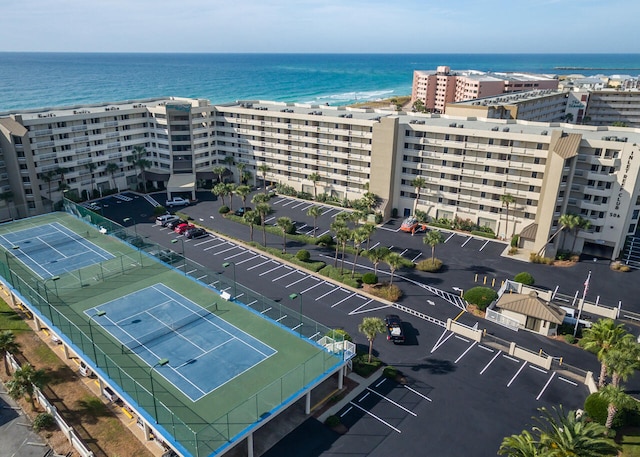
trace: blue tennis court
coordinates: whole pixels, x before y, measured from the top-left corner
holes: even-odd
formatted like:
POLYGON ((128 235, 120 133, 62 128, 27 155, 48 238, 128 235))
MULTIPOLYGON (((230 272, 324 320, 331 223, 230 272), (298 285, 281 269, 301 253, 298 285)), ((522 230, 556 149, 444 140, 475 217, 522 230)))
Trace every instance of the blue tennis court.
POLYGON ((57 222, 55 222, 0 235, 0 244, 42 279, 46 279, 114 258, 112 254, 108 252, 57 222))
POLYGON ((99 324, 124 346, 136 354, 152 367, 161 359, 169 359, 168 365, 155 367, 160 374, 194 402, 276 353, 275 350, 166 286, 159 283, 86 311, 85 314, 99 324))

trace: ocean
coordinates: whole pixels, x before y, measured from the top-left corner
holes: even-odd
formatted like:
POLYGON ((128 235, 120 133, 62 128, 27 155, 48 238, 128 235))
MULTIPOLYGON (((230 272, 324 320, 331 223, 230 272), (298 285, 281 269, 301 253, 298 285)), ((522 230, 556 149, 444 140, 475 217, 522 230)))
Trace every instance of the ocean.
POLYGON ((337 105, 411 94, 413 70, 433 70, 440 65, 448 65, 452 70, 515 71, 554 74, 625 74, 636 76, 640 73, 640 54, 199 54, 71 53, 0 53, 0 112, 39 108, 117 101, 166 96, 205 98, 217 104, 244 99, 255 99, 337 105))

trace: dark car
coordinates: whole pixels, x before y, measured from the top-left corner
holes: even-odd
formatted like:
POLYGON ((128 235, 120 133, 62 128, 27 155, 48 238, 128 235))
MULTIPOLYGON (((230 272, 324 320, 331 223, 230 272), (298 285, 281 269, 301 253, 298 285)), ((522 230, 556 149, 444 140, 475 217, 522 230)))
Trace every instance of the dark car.
POLYGON ((202 237, 208 235, 208 232, 204 229, 199 227, 195 227, 189 229, 185 231, 184 236, 189 239, 202 237))
POLYGON ((174 230, 178 225, 183 224, 188 222, 186 221, 181 219, 177 219, 170 222, 165 225, 168 228, 172 230, 174 230))
POLYGON ((251 208, 249 207, 240 207, 233 213, 237 216, 243 216, 246 212, 251 211, 251 208))
POLYGON ((395 344, 405 342, 405 337, 403 331, 402 322, 398 315, 387 315, 384 320, 387 330, 387 339, 395 344))

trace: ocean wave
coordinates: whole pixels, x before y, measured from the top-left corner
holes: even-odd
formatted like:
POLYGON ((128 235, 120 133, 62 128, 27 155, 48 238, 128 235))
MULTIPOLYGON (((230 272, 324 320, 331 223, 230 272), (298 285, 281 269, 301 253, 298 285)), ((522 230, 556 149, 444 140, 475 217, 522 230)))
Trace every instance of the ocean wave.
POLYGON ((312 99, 306 100, 302 103, 315 104, 323 104, 327 103, 332 104, 345 104, 363 101, 375 101, 388 98, 394 95, 397 95, 395 90, 391 89, 386 89, 382 90, 358 91, 344 92, 324 95, 320 95, 312 99))

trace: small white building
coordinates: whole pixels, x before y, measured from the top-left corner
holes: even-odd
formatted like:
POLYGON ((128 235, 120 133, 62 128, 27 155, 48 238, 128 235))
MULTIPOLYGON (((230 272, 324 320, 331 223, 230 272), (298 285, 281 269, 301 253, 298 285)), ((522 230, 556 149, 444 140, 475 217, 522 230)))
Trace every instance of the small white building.
POLYGON ((538 296, 536 291, 531 290, 527 293, 504 293, 497 301, 494 306, 493 311, 510 320, 518 322, 518 327, 547 336, 553 336, 557 335, 557 328, 563 322, 566 312, 558 306, 538 296))

